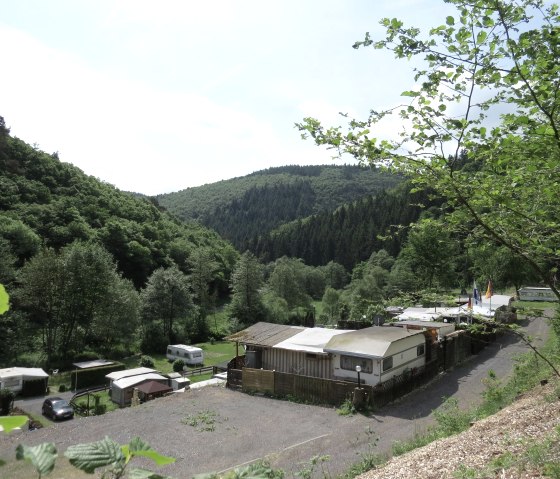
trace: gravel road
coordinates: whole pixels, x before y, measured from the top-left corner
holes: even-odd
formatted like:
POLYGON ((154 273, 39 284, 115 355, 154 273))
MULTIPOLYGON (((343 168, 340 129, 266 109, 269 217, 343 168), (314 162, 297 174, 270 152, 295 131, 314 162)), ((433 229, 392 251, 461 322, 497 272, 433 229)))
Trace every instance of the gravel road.
MULTIPOLYGON (((511 372, 512 357, 529 349, 523 344, 510 336, 504 336, 458 368, 439 376, 428 385, 369 417, 358 415, 347 417, 338 415, 335 409, 301 404, 245 394, 220 387, 208 387, 156 400, 137 407, 114 411, 103 416, 77 419, 32 432, 24 431, 0 437, 0 458, 7 459, 19 441, 31 445, 47 441, 55 442, 59 451, 63 451, 70 445, 98 440, 108 436, 120 443, 125 443, 135 436, 140 436, 159 452, 177 458, 176 462, 157 472, 180 478, 189 478, 196 474, 214 471, 221 471, 262 458, 267 458, 273 466, 284 468, 287 477, 291 477, 316 455, 329 455, 330 459, 323 464, 332 476, 342 473, 360 459, 360 454, 368 450, 373 436, 380 438, 375 451, 388 451, 395 440, 404 440, 425 429, 432 420, 431 411, 439 406, 445 397, 455 396, 463 406, 467 406, 479 400, 483 385, 481 381, 492 368, 500 378, 511 372), (204 419, 210 424, 201 424, 204 419)), ((545 337, 547 330, 546 320, 534 319, 523 326, 532 337, 545 337)))

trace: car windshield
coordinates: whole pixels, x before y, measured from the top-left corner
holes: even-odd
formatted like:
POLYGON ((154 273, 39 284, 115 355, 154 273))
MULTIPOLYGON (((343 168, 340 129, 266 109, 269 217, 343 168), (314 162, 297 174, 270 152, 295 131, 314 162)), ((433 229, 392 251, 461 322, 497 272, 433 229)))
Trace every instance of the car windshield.
POLYGON ((68 406, 68 402, 65 400, 56 400, 58 401, 53 401, 53 407, 59 408, 60 407, 64 407, 68 406))

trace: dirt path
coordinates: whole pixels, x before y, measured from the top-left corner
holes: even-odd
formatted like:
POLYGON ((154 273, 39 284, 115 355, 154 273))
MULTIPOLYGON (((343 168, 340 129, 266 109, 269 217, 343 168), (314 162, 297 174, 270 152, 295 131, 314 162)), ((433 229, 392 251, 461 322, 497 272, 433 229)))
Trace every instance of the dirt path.
MULTIPOLYGON (((160 472, 179 478, 189 478, 196 474, 213 471, 220 471, 261 458, 268 458, 274 466, 283 468, 290 478, 315 456, 329 454, 330 458, 324 465, 332 476, 342 473, 360 459, 360 453, 367 451, 373 437, 380 437, 376 451, 387 451, 395 440, 403 440, 424 429, 432 421, 430 413, 442 403, 444 397, 454 396, 466 407, 478 400, 484 387, 481 381, 492 368, 500 378, 511 372, 513 356, 528 350, 526 346, 507 335, 462 366, 435 379, 430 385, 413 393, 371 417, 359 415, 348 417, 340 416, 335 409, 300 404, 244 394, 219 387, 209 387, 165 398, 136 407, 115 411, 99 417, 77 419, 40 430, 0 437, 0 459, 12 459, 15 446, 20 442, 31 445, 47 441, 55 442, 60 452, 70 445, 98 440, 108 436, 120 443, 125 443, 135 436, 140 436, 160 452, 177 458, 176 462, 160 472)), ((536 319, 524 326, 530 335, 545 337, 547 326, 544 321, 536 319)))

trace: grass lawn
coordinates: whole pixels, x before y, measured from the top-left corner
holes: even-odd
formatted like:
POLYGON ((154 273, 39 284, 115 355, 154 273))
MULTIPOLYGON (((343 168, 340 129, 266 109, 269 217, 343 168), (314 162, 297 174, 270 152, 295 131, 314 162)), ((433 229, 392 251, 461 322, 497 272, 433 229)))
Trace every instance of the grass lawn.
POLYGON ((550 302, 528 301, 514 301, 512 305, 517 308, 532 309, 541 311, 547 309, 554 309, 559 307, 560 305, 558 302, 550 302))

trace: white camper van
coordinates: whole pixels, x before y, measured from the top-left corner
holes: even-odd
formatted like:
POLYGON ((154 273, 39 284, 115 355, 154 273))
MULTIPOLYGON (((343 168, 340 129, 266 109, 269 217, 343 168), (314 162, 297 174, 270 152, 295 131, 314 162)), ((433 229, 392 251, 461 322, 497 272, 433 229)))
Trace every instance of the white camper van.
POLYGON ((558 299, 551 289, 548 287, 524 287, 518 290, 518 295, 520 300, 529 301, 557 301, 558 299))
POLYGON ((197 347, 180 344, 175 345, 167 345, 167 351, 166 356, 168 360, 173 361, 179 359, 183 360, 187 365, 202 365, 204 359, 203 354, 203 350, 197 347))

